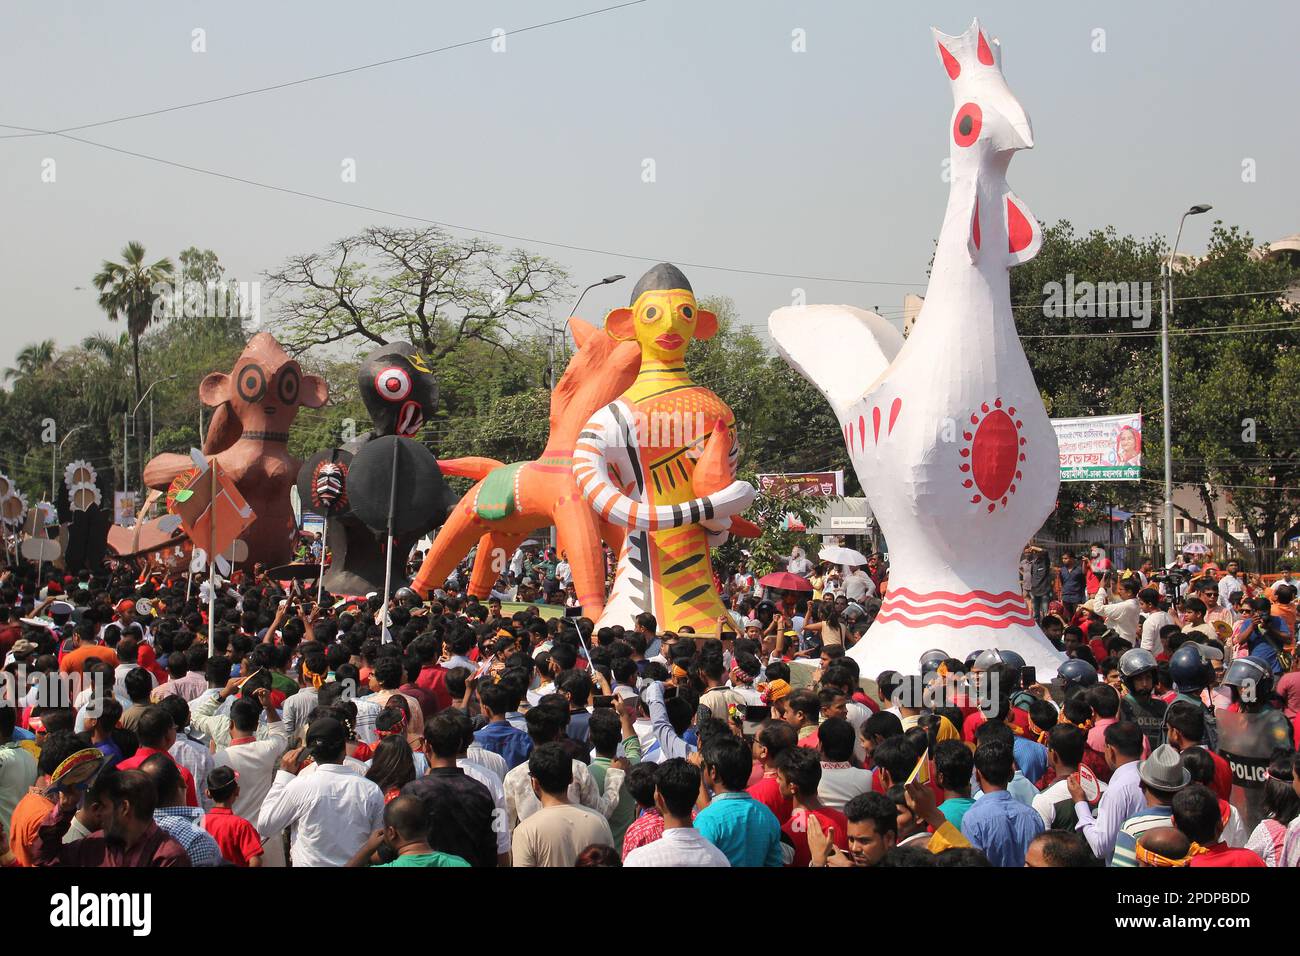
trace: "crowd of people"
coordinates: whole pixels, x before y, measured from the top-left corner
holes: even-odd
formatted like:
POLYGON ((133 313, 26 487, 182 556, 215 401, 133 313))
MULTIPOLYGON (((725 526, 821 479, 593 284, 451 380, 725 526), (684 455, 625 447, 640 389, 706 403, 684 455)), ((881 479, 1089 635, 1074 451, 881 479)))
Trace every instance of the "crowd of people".
POLYGON ((0 572, 0 647, 6 675, 0 707, 0 863, 6 866, 511 866, 530 867, 773 866, 1300 866, 1300 674, 1294 669, 1295 585, 1286 578, 1248 597, 1237 569, 1198 569, 1185 582, 1080 565, 1062 555, 1051 594, 1033 603, 1047 633, 1067 657, 1054 680, 1040 683, 1013 651, 990 648, 961 661, 936 647, 909 673, 863 674, 849 651, 869 633, 889 581, 887 561, 875 554, 861 567, 834 568, 791 553, 785 568, 807 578, 811 590, 768 593, 743 563, 718 576, 728 612, 712 634, 663 632, 652 614, 598 629, 567 596, 571 579, 563 556, 536 546, 520 550, 487 599, 464 594, 465 568, 425 600, 403 588, 385 608, 382 597, 322 597, 254 569, 219 583, 209 618, 206 581, 123 562, 102 573, 40 575, 28 564, 0 572))

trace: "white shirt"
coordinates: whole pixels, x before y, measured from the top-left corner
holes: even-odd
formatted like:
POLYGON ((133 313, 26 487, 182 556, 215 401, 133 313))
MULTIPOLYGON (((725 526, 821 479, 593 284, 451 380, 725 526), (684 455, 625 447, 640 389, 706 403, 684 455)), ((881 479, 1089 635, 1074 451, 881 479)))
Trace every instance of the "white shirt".
POLYGON ((214 766, 213 757, 208 748, 190 737, 183 730, 177 737, 169 753, 179 766, 189 770, 194 780, 199 807, 205 811, 211 809, 212 801, 206 796, 206 782, 208 773, 214 766))
POLYGON ((290 737, 296 739, 306 727, 309 714, 318 707, 318 689, 314 687, 302 687, 294 694, 284 700, 281 712, 290 737))
POLYGON ((474 742, 468 747, 466 759, 485 768, 493 773, 503 782, 506 775, 509 771, 510 767, 501 755, 486 749, 474 742))
POLYGON ((1244 592, 1245 588, 1240 578, 1230 574, 1225 574, 1217 583, 1221 605, 1230 606, 1230 597, 1233 591, 1240 591, 1244 592))
MULTIPOLYGON (((131 663, 119 663, 114 672, 114 694, 120 698, 128 698, 124 682, 126 675, 141 666, 136 662, 131 663)), ((152 687, 157 687, 157 681, 152 672, 146 671, 149 675, 152 687)))
POLYGON ((827 762, 823 761, 821 781, 818 787, 818 798, 827 808, 842 811, 849 800, 872 789, 872 771, 845 764, 827 762))
POLYGON ((292 824, 291 854, 295 866, 344 866, 356 853, 374 831, 383 827, 384 799, 380 788, 351 769, 338 764, 323 764, 311 775, 296 776, 283 770, 277 771, 270 791, 262 807, 257 824, 260 834, 274 834, 292 824))
POLYGON ((727 856, 692 827, 672 827, 664 830, 659 839, 632 850, 623 861, 623 867, 731 867, 727 856))
POLYGON ((637 718, 634 722, 634 730, 636 731, 641 748, 641 762, 657 764, 668 758, 659 744, 651 722, 649 718, 637 718))
MULTIPOLYGON (((232 735, 232 726, 230 718, 218 711, 223 707, 228 711, 235 698, 233 694, 223 703, 218 701, 219 691, 212 690, 190 702, 191 728, 196 733, 206 735, 214 741, 218 749, 228 746, 232 735)), ((264 713, 255 734, 258 739, 267 739, 270 734, 264 713)))
POLYGON ((511 828, 503 824, 507 817, 503 784, 503 778, 470 758, 457 758, 457 766, 463 770, 465 774, 483 784, 491 794, 495 805, 494 824, 493 828, 496 834, 498 854, 509 854, 511 847, 511 828))
POLYGON ((1112 604, 1102 604, 1100 597, 1092 606, 1109 627, 1113 628, 1119 636, 1132 644, 1136 643, 1138 621, 1141 613, 1137 600, 1132 598, 1112 604))
POLYGON ((1236 807, 1229 804, 1229 819, 1220 836, 1220 840, 1233 848, 1242 848, 1246 846, 1249 837, 1241 817, 1236 807))
MULTIPOLYGON (((232 807, 234 814, 256 823, 264 801, 271 788, 279 761, 288 747, 289 739, 286 725, 282 720, 267 724, 267 738, 220 748, 214 757, 213 766, 229 766, 238 773, 240 792, 232 807)), ((273 835, 263 833, 264 838, 273 835)))
POLYGON ((874 595, 876 589, 873 581, 865 571, 859 569, 843 578, 843 589, 846 597, 851 601, 859 602, 868 597, 874 595))
POLYGON ((1139 646, 1143 649, 1147 650, 1154 655, 1160 653, 1160 644, 1159 635, 1162 628, 1174 623, 1168 614, 1163 611, 1157 611, 1146 616, 1142 624, 1141 640, 1139 646))
MULTIPOLYGON (((1046 828, 1051 830, 1055 817, 1056 805, 1061 802, 1070 800, 1067 778, 1060 778, 1034 798, 1031 806, 1043 820, 1046 828)), ((1104 793, 1107 785, 1098 779, 1099 790, 1104 793)))

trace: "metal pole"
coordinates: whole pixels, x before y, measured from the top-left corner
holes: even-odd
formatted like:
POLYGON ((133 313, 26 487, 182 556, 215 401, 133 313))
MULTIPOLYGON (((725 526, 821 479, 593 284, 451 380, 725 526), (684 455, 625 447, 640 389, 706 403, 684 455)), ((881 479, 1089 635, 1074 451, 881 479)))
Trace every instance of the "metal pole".
POLYGON ((210 497, 210 530, 208 554, 208 580, 209 588, 208 611, 208 628, 209 658, 215 655, 215 551, 217 502, 218 485, 217 480, 217 463, 214 458, 209 460, 211 486, 210 497))
POLYGON ((388 512, 387 531, 386 567, 383 602, 381 606, 381 643, 390 643, 392 639, 389 622, 388 607, 389 596, 391 592, 391 583, 393 559, 393 546, 394 538, 393 529, 395 514, 395 503, 397 487, 397 475, 398 453, 400 441, 394 440, 391 466, 390 499, 388 512))
POLYGON ((1161 324, 1161 352, 1163 420, 1164 510, 1164 558, 1166 567, 1171 566, 1175 561, 1174 544, 1174 511, 1172 497, 1171 430, 1171 413, 1168 324, 1168 302, 1170 290, 1166 266, 1162 263, 1161 324))
POLYGON ((123 484, 123 491, 124 497, 129 490, 128 481, 128 459, 129 451, 128 444, 127 421, 128 417, 124 412, 123 431, 123 474, 122 478, 123 484))
POLYGON ((1174 526, 1174 508, 1172 498, 1171 429, 1172 410, 1170 392, 1168 317, 1172 309, 1172 272, 1174 260, 1187 215, 1192 214, 1190 210, 1182 215, 1170 255, 1162 268, 1161 331, 1163 423, 1164 456, 1165 566, 1171 566, 1175 559, 1174 526))
POLYGON ((319 575, 318 580, 317 605, 319 607, 323 594, 323 577, 325 570, 327 540, 328 524, 329 518, 327 514, 321 536, 321 549, 319 575))

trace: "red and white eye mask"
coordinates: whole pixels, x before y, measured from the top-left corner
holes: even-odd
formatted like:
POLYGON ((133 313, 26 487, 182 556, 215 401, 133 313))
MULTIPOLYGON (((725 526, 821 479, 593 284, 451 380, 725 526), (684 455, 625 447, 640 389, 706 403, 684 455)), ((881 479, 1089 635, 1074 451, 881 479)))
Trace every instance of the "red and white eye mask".
POLYGON ((387 401, 395 404, 401 402, 396 424, 396 434, 406 437, 413 437, 418 434, 424 423, 423 411, 419 403, 408 398, 411 394, 413 386, 410 375, 406 369, 396 366, 389 366, 378 372, 375 378, 375 386, 377 394, 387 401))

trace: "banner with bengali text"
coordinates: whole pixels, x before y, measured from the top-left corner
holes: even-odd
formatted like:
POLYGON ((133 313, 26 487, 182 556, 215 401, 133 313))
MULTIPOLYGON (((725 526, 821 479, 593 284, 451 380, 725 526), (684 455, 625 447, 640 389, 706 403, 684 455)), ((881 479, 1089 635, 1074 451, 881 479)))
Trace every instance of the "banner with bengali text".
POLYGON ((1141 479, 1142 419, 1141 413, 1097 417, 1052 419, 1059 446, 1061 481, 1110 481, 1137 480, 1141 479))

